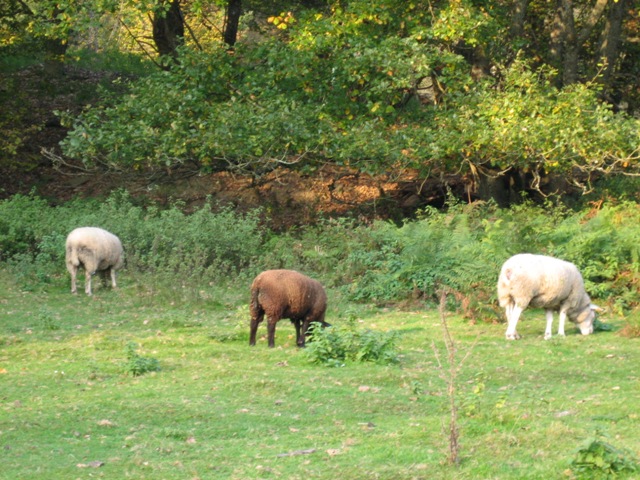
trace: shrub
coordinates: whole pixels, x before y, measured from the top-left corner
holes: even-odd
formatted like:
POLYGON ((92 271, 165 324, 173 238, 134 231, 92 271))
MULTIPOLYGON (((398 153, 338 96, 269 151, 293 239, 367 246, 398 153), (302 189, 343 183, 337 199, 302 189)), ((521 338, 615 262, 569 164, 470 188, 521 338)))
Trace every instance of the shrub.
POLYGON ((221 207, 209 201, 189 214, 182 203, 177 202, 165 209, 137 204, 129 194, 123 191, 116 191, 105 200, 75 200, 53 208, 40 197, 17 195, 0 203, 0 260, 8 261, 26 286, 39 282, 48 282, 54 273, 64 271, 65 241, 67 234, 77 226, 99 226, 116 234, 123 242, 128 268, 135 272, 155 273, 160 278, 169 276, 172 284, 194 281, 205 282, 219 281, 252 265, 260 253, 263 237, 258 210, 244 214, 234 212, 231 208, 221 207))
POLYGON ((346 361, 359 362, 370 362, 382 364, 392 364, 398 362, 398 355, 395 343, 397 336, 395 332, 379 332, 367 329, 358 331, 355 326, 355 319, 353 316, 345 327, 335 326, 324 328, 317 324, 310 325, 311 340, 305 349, 305 354, 311 362, 331 366, 343 366, 346 361))
POLYGON ((640 466, 637 459, 632 452, 614 446, 600 438, 591 438, 586 442, 584 446, 577 451, 575 459, 572 461, 572 465, 579 478, 589 479, 598 478, 608 478, 619 473, 631 473, 640 471, 640 466))
POLYGON ((154 358, 140 356, 137 352, 139 345, 134 342, 130 342, 126 347, 126 352, 127 362, 125 365, 125 371, 133 376, 140 376, 150 372, 156 372, 161 370, 160 365, 158 360, 154 358))

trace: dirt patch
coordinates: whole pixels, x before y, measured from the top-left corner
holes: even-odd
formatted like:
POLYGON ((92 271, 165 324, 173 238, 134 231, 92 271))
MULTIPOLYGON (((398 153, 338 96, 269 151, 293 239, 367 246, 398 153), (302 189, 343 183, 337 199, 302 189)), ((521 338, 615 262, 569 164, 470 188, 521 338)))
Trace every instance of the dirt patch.
POLYGON ((32 172, 6 184, 2 196, 33 191, 55 204, 74 198, 105 197, 115 190, 124 189, 139 200, 165 206, 177 200, 183 201, 187 210, 201 206, 210 198, 214 203, 232 206, 240 211, 248 211, 259 207, 263 209, 273 228, 280 229, 312 223, 323 217, 349 216, 365 221, 376 219, 400 220, 414 215, 416 209, 430 203, 443 203, 446 193, 444 187, 427 192, 425 183, 414 174, 407 174, 400 180, 383 175, 373 176, 334 166, 325 166, 311 174, 280 168, 259 178, 222 172, 210 174, 188 174, 177 172, 157 178, 147 175, 98 172, 81 174, 58 171, 50 167, 42 166, 32 172))

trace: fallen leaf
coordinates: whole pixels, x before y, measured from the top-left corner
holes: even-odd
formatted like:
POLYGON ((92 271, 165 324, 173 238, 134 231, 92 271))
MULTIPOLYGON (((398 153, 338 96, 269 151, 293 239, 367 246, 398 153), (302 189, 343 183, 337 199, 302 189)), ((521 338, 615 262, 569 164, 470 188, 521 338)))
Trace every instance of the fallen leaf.
POLYGON ((287 457, 294 456, 311 454, 316 452, 316 449, 312 448, 311 449, 299 450, 294 451, 281 454, 279 454, 276 456, 280 458, 283 457, 287 457))
POLYGON ((554 415, 556 418, 560 418, 571 415, 574 413, 571 411, 567 410, 565 411, 558 412, 554 415))
POLYGON ((103 466, 105 462, 99 461, 93 461, 86 464, 82 463, 77 464, 78 469, 79 468, 98 468, 103 466))
POLYGON ((342 453, 342 450, 340 449, 329 449, 325 452, 330 456, 334 456, 338 455, 342 453))
POLYGON ((105 419, 98 421, 98 425, 101 426, 111 427, 114 426, 114 423, 109 420, 105 419))
POLYGON ((370 390, 371 387, 367 386, 360 386, 358 389, 358 391, 362 392, 366 392, 370 390))

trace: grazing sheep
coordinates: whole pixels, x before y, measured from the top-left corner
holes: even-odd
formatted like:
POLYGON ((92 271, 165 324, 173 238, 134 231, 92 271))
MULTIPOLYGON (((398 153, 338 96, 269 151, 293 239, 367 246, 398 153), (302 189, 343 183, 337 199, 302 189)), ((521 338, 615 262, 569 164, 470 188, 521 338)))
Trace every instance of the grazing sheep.
POLYGON ((295 271, 289 270, 268 270, 259 274, 254 280, 251 286, 251 292, 250 311, 251 315, 250 330, 250 345, 255 345, 258 326, 266 313, 267 319, 268 344, 272 349, 275 345, 275 328, 278 321, 283 318, 289 318, 296 328, 296 342, 299 347, 304 347, 306 333, 311 322, 318 322, 324 326, 330 326, 324 320, 327 304, 327 297, 323 286, 317 281, 295 271))
POLYGON ((559 311, 559 322, 558 335, 565 336, 564 325, 567 317, 577 325, 583 335, 592 334, 595 311, 598 307, 592 305, 589 296, 585 291, 582 276, 574 264, 547 256, 528 254, 519 254, 510 258, 503 264, 497 285, 499 304, 505 309, 508 323, 506 338, 511 340, 520 338, 516 331, 517 322, 521 313, 528 306, 545 309, 547 322, 544 338, 550 339, 552 334, 553 311, 559 311))
POLYGON ((122 244, 118 237, 105 230, 94 227, 82 227, 74 230, 68 235, 66 242, 66 265, 71 277, 71 290, 72 294, 77 294, 76 279, 78 269, 82 266, 86 272, 85 291, 87 295, 92 295, 91 284, 91 278, 98 271, 102 272, 106 280, 106 275, 110 275, 113 289, 116 287, 116 271, 124 264, 124 256, 122 244))

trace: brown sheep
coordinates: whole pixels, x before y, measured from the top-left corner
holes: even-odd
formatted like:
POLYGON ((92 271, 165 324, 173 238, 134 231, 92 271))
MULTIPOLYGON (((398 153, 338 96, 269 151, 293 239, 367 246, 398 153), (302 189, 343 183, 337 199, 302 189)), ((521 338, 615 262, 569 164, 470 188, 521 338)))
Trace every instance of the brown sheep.
POLYGON ((327 297, 323 286, 317 281, 295 271, 289 270, 268 270, 259 274, 254 280, 251 286, 251 292, 250 311, 251 315, 250 330, 250 345, 255 345, 257 328, 266 313, 267 318, 268 344, 272 349, 275 345, 275 328, 278 321, 283 318, 290 319, 296 329, 296 342, 299 347, 304 347, 306 333, 311 322, 317 322, 325 326, 330 326, 324 320, 327 304, 327 297))

